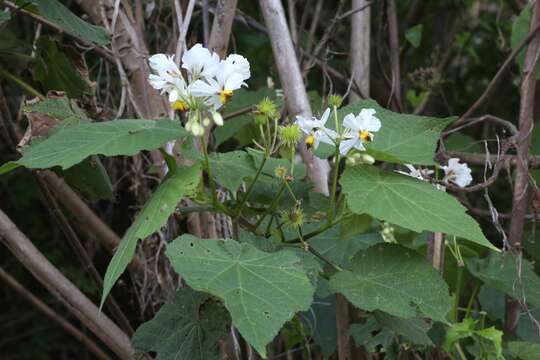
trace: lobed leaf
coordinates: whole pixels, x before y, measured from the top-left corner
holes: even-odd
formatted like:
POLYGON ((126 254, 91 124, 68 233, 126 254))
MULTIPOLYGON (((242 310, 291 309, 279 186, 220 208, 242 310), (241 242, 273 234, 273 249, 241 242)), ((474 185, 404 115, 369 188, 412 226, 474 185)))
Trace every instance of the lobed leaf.
POLYGON ((233 240, 202 240, 190 235, 183 235, 168 245, 166 253, 174 268, 192 288, 212 294, 222 299, 232 318, 234 324, 246 340, 264 357, 266 356, 266 346, 275 336, 284 323, 292 318, 296 312, 308 309, 312 301, 315 288, 306 274, 298 257, 289 250, 268 253, 261 251, 249 244, 241 244, 233 240))
POLYGON ((343 192, 346 196, 348 205, 351 211, 358 214, 367 213, 378 219, 385 220, 417 232, 426 231, 440 232, 464 238, 483 246, 498 251, 485 237, 477 223, 465 212, 466 210, 455 198, 426 182, 394 172, 385 172, 373 166, 356 166, 346 169, 340 181, 343 192))
POLYGON ((342 293, 354 306, 367 311, 380 310, 402 318, 411 318, 417 316, 418 312, 435 320, 443 321, 451 306, 447 285, 437 271, 421 256, 404 247, 388 244, 381 244, 359 252, 353 257, 347 270, 338 273, 331 277, 330 286, 334 291, 342 293))
POLYGON ((140 326, 135 333, 132 340, 135 350, 146 352, 153 351, 157 353, 156 360, 220 360, 220 353, 217 342, 227 334, 229 317, 225 309, 210 298, 208 294, 197 292, 187 287, 178 290, 167 303, 163 305, 154 317, 140 326))

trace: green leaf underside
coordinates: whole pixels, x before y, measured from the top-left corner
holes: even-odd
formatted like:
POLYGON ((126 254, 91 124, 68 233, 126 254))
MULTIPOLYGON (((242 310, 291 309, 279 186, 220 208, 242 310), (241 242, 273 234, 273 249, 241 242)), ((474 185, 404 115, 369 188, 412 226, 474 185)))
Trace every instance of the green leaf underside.
POLYGON ((66 169, 80 162, 88 156, 100 154, 108 156, 123 155, 133 155, 142 150, 149 150, 154 149, 171 140, 185 137, 187 133, 177 121, 167 119, 151 120, 131 119, 127 120, 117 120, 99 123, 84 123, 67 127, 57 132, 45 140, 28 148, 16 163, 29 168, 48 168, 58 166, 66 169))
POLYGON ((384 312, 376 311, 374 315, 380 325, 389 329, 395 333, 416 344, 421 345, 433 345, 433 344, 427 333, 431 327, 425 320, 420 317, 405 319, 398 317, 392 316, 384 312))
POLYGON ((379 219, 399 225, 417 232, 426 231, 440 232, 464 238, 483 246, 499 251, 485 237, 477 223, 465 212, 466 210, 455 198, 426 182, 394 172, 385 172, 373 166, 356 166, 351 168, 347 168, 340 181, 343 191, 347 196, 347 202, 351 211, 358 214, 367 213, 379 219))
POLYGON ((297 256, 287 250, 270 253, 263 252, 248 244, 241 244, 233 240, 202 240, 190 235, 183 235, 168 245, 166 253, 174 268, 192 288, 212 294, 222 299, 232 318, 234 324, 246 340, 264 357, 266 356, 266 346, 275 336, 284 323, 292 318, 296 312, 309 309, 315 289, 311 283, 297 256))
POLYGON ((437 271, 421 256, 404 247, 388 244, 380 244, 358 253, 352 258, 350 268, 336 274, 330 279, 330 287, 335 291, 342 293, 352 304, 361 309, 369 311, 380 310, 402 318, 411 318, 417 316, 418 311, 434 320, 445 321, 445 316, 451 306, 448 287, 437 271))
POLYGON ((217 182, 233 193, 235 193, 241 185, 243 181, 254 176, 256 171, 253 166, 253 163, 250 156, 245 151, 232 151, 234 152, 220 153, 215 153, 209 156, 209 160, 213 175, 216 179, 217 182))
POLYGON ((81 38, 89 42, 93 42, 99 45, 105 45, 109 43, 108 33, 106 29, 100 26, 93 25, 86 22, 74 14, 66 7, 57 0, 33 0, 32 2, 37 5, 40 15, 59 26, 66 32, 81 38))
POLYGON ((152 196, 147 202, 130 227, 127 231, 107 268, 104 279, 103 292, 101 300, 101 307, 114 284, 125 270, 127 266, 132 259, 139 239, 143 239, 160 229, 166 222, 168 218, 174 211, 177 205, 183 197, 191 195, 197 187, 200 181, 200 168, 198 164, 190 167, 179 167, 166 178, 159 186, 152 196))
POLYGON ((364 346, 368 352, 372 352, 376 351, 376 347, 380 345, 384 348, 390 345, 394 338, 394 334, 389 330, 384 328, 375 335, 373 334, 381 328, 374 316, 370 316, 364 324, 351 324, 349 328, 349 333, 357 346, 364 346))
POLYGON ((334 227, 314 237, 307 242, 322 255, 329 260, 335 263, 343 266, 347 264, 350 260, 358 251, 367 249, 371 246, 384 241, 383 240, 379 233, 372 233, 356 235, 352 237, 344 239, 340 236, 340 231, 338 227, 334 227))
POLYGON ((339 118, 341 119, 350 112, 357 116, 363 108, 374 108, 376 112, 375 116, 380 119, 382 126, 379 132, 376 133, 373 141, 367 145, 367 152, 378 160, 396 163, 406 163, 422 165, 434 165, 433 157, 440 134, 443 129, 455 119, 455 117, 444 118, 444 119, 439 118, 395 113, 383 108, 373 100, 363 100, 345 107, 339 110, 339 118))
POLYGON ((513 356, 522 360, 538 360, 540 352, 540 344, 536 343, 532 343, 519 341, 513 341, 508 343, 507 348, 508 346, 508 352, 513 356))
POLYGON ((525 298, 528 304, 538 307, 540 307, 540 277, 535 274, 532 264, 525 259, 521 259, 521 267, 516 260, 509 254, 498 254, 492 253, 487 258, 481 259, 475 259, 471 258, 466 260, 467 267, 471 274, 481 280, 488 286, 515 298, 520 299, 525 298), (521 279, 521 282, 516 280, 521 279))
POLYGON ((132 340, 135 350, 144 352, 153 351, 157 353, 156 360, 216 360, 221 358, 217 342, 227 334, 227 325, 230 320, 226 310, 210 299, 209 295, 194 291, 188 288, 182 288, 176 292, 168 302, 162 306, 153 319, 142 324, 137 330, 132 340))

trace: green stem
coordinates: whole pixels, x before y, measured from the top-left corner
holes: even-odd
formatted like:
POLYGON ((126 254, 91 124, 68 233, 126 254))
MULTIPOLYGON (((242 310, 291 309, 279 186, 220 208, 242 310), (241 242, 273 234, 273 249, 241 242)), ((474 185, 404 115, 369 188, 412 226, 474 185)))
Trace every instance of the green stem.
POLYGON ((334 156, 335 160, 333 176, 331 192, 330 196, 330 203, 328 211, 328 220, 329 224, 333 220, 335 213, 335 208, 334 210, 336 198, 337 186, 339 171, 339 164, 340 158, 339 145, 336 145, 335 154, 334 156))
POLYGON ((211 189, 213 206, 218 209, 222 210, 226 214, 230 214, 230 212, 224 205, 220 203, 218 197, 216 184, 215 184, 211 168, 209 161, 209 158, 204 136, 200 137, 201 146, 203 150, 204 158, 205 169, 208 175, 210 187, 211 189))
POLYGON ((463 275, 463 267, 459 266, 458 267, 456 286, 456 290, 454 295, 453 310, 453 318, 454 322, 458 322, 458 313, 459 303, 461 292, 462 283, 463 275))
MULTIPOLYGON (((278 205, 282 195, 286 187, 285 183, 282 183, 281 187, 279 189, 277 194, 272 201, 272 202, 268 208, 265 213, 263 213, 261 217, 257 222, 255 225, 255 228, 258 228, 262 222, 266 217, 269 213, 273 213, 276 209, 278 205)), ((286 180, 283 181, 286 182, 286 180)))
POLYGON ((250 195, 263 169, 269 155, 265 153, 265 155, 257 171, 255 176, 250 184, 250 185, 247 191, 242 199, 238 208, 236 211, 236 215, 234 216, 233 221, 236 221, 241 215, 242 210, 250 195))
POLYGON ((295 147, 293 144, 291 147, 291 166, 290 170, 291 176, 294 176, 295 158, 295 147))
POLYGON ((21 88, 30 94, 37 97, 43 101, 46 97, 37 90, 27 83, 21 79, 10 73, 1 68, 0 69, 0 76, 12 81, 18 85, 21 88))
POLYGON ((458 341, 457 343, 456 341, 455 346, 461 359, 463 360, 467 360, 467 358, 464 353, 463 350, 460 345, 458 341))

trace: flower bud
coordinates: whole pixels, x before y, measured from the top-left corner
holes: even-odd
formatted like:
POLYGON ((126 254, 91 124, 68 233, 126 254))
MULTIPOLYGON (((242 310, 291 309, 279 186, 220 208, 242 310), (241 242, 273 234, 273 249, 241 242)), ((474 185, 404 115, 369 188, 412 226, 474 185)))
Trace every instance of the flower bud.
POLYGON ((279 129, 280 140, 285 144, 290 147, 294 147, 301 139, 302 136, 301 131, 298 125, 294 124, 290 125, 284 126, 281 126, 279 129))
POLYGON ((268 120, 268 118, 264 115, 260 114, 256 114, 254 117, 255 123, 258 125, 263 125, 263 126, 267 124, 268 120))
POLYGON ((340 95, 335 94, 330 96, 329 96, 328 100, 329 106, 338 108, 342 105, 343 99, 340 95))
POLYGON ((370 165, 374 164, 375 160, 372 156, 368 154, 363 153, 359 155, 361 156, 360 157, 359 162, 363 164, 366 164, 370 165))
POLYGON ((224 122, 222 115, 218 112, 217 111, 212 113, 213 122, 218 126, 223 126, 224 122))
POLYGON ((208 127, 210 124, 210 119, 206 117, 205 117, 202 122, 202 123, 204 127, 208 127))
POLYGON ((299 204, 297 204, 292 208, 288 211, 286 211, 282 212, 281 217, 283 222, 288 226, 292 228, 296 228, 301 226, 304 222, 304 214, 299 204))

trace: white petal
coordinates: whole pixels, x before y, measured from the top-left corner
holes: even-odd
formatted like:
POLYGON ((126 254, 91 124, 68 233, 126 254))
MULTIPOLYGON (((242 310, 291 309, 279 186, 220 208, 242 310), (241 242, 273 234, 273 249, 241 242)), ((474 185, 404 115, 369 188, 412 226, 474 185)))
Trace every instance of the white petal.
POLYGON ((236 73, 232 73, 228 78, 226 78, 224 85, 223 83, 223 88, 226 90, 236 90, 238 89, 242 86, 244 79, 241 74, 236 73))
POLYGON ((220 90, 219 88, 212 87, 212 86, 203 81, 199 80, 197 80, 189 86, 189 92, 194 96, 209 96, 217 94, 219 94, 220 90))
POLYGON ((357 142, 356 139, 352 138, 351 139, 347 139, 342 141, 340 144, 339 148, 340 152, 342 155, 346 155, 349 151, 355 144, 357 142))
POLYGON ((225 70, 227 78, 232 73, 238 74, 242 77, 243 81, 249 79, 251 75, 250 72, 250 65, 248 60, 244 57, 240 55, 234 54, 230 54, 224 62, 225 70))
POLYGON ((356 149, 360 151, 364 151, 365 149, 363 141, 360 140, 356 140, 354 144, 354 146, 356 149))
POLYGON ((358 131, 359 129, 356 117, 351 113, 345 116, 343 122, 343 126, 346 128, 351 129, 355 131, 358 131))
POLYGON ((186 69, 191 75, 197 75, 197 76, 206 71, 207 72, 212 68, 219 59, 216 54, 212 54, 208 49, 203 47, 200 43, 196 44, 187 51, 186 51, 182 57, 182 68, 186 69))
POLYGON ((323 114, 320 120, 321 124, 324 126, 326 123, 329 117, 330 113, 330 108, 327 108, 323 114))
POLYGON ((337 132, 331 129, 325 128, 320 128, 316 133, 316 138, 317 138, 322 142, 330 145, 334 145, 335 144, 335 140, 338 136, 337 132))

